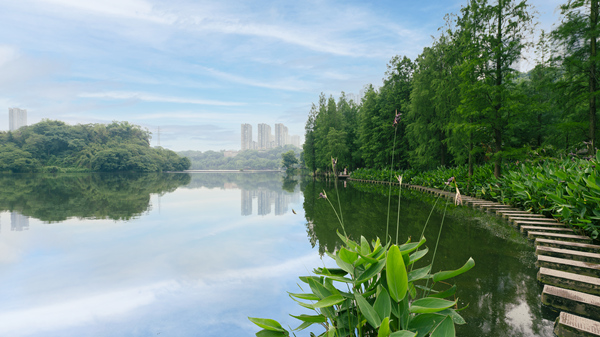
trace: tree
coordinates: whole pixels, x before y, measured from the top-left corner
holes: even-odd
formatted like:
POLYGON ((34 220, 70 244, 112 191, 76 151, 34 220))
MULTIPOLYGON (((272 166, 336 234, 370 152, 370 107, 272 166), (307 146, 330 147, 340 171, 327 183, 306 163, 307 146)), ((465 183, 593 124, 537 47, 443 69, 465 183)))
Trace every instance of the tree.
POLYGON ((291 150, 286 152, 281 155, 282 159, 282 164, 286 169, 286 171, 292 169, 294 165, 298 164, 298 160, 294 151, 292 150, 291 150))
MULTIPOLYGON (((560 25, 552 33, 554 40, 561 48, 562 55, 556 58, 562 64, 565 76, 561 80, 563 86, 573 102, 571 106, 576 109, 580 103, 587 101, 588 137, 588 154, 592 155, 595 150, 597 138, 596 131, 597 127, 596 123, 598 87, 598 63, 597 46, 599 17, 598 12, 599 0, 570 0, 565 4, 561 6, 561 14, 563 18, 560 25)), ((580 115, 579 119, 583 121, 584 117, 580 115)))
POLYGON ((494 162, 494 173, 497 178, 501 175, 501 165, 504 147, 504 136, 513 119, 518 112, 514 107, 515 98, 512 90, 517 72, 513 67, 520 58, 522 50, 529 44, 525 40, 533 31, 531 10, 526 1, 498 0, 489 5, 487 0, 471 0, 468 5, 462 9, 462 16, 458 21, 464 41, 462 45, 464 61, 462 65, 461 102, 459 110, 467 122, 472 124, 471 131, 481 133, 482 138, 491 140, 489 144, 494 162))

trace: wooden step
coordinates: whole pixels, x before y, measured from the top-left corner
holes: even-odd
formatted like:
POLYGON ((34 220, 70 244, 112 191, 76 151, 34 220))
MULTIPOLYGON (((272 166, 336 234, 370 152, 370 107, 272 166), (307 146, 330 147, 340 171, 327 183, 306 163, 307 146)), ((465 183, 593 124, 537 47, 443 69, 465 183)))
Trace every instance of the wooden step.
POLYGON ((520 230, 522 233, 526 233, 530 231, 548 232, 551 233, 562 233, 566 234, 570 233, 574 233, 572 229, 560 226, 549 227, 543 226, 522 226, 521 225, 520 230))
POLYGON ((595 295, 600 295, 600 279, 593 277, 582 275, 541 267, 537 275, 538 279, 542 283, 564 288, 578 291, 595 295))
POLYGON ((528 238, 532 240, 538 238, 551 239, 555 239, 559 240, 577 242, 586 243, 590 243, 591 239, 586 236, 577 235, 573 234, 549 233, 548 232, 530 231, 528 234, 528 238))
POLYGON ((520 217, 527 217, 544 218, 544 215, 538 214, 530 213, 523 211, 514 211, 502 210, 498 210, 495 212, 505 218, 513 217, 517 216, 520 217))
POLYGON ((558 248, 537 245, 536 250, 536 255, 543 255, 574 260, 577 261, 600 264, 600 254, 575 250, 558 248))
POLYGON ((564 312, 562 312, 560 314, 555 324, 554 333, 560 337, 577 337, 581 336, 588 337, 595 337, 600 336, 600 323, 596 321, 564 312))
POLYGON ((545 218, 537 217, 517 217, 509 216, 509 221, 515 223, 513 222, 522 221, 529 221, 533 222, 537 221, 542 222, 555 222, 559 223, 559 221, 555 219, 551 218, 543 217, 545 218))
POLYGON ((561 223, 557 222, 544 222, 538 221, 540 222, 532 221, 517 221, 512 224, 516 227, 526 226, 539 227, 553 227, 568 228, 568 227, 561 223))
POLYGON ((600 277, 600 264, 578 261, 574 260, 555 257, 544 255, 537 255, 537 266, 574 273, 576 274, 589 276, 594 277, 600 277))
POLYGON ((554 308, 586 317, 600 319, 600 297, 593 295, 567 289, 556 287, 549 285, 544 285, 544 286, 541 298, 543 304, 550 306, 554 308))
POLYGON ((600 253, 600 246, 587 243, 570 242, 566 241, 549 239, 539 238, 534 241, 537 246, 543 246, 557 248, 567 249, 593 253, 600 253))

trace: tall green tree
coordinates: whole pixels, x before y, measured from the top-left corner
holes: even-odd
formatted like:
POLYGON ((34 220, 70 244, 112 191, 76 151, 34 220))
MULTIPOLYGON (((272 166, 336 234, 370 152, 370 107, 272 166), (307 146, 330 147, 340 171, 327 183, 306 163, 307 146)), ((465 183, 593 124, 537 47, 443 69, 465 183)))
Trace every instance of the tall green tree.
POLYGON ((494 173, 497 178, 501 175, 501 164, 504 154, 504 136, 513 118, 518 117, 518 111, 514 108, 516 98, 513 94, 514 79, 517 73, 514 66, 521 57, 523 49, 528 45, 527 39, 533 32, 531 8, 526 1, 497 0, 490 4, 487 0, 471 0, 467 6, 463 8, 458 23, 463 33, 464 62, 462 67, 461 102, 459 110, 482 136, 491 140, 489 147, 494 163, 494 173))
POLYGON ((587 106, 587 131, 588 151, 590 155, 594 153, 597 141, 597 97, 599 92, 598 83, 598 61, 597 41, 599 33, 598 23, 599 19, 599 0, 571 0, 560 7, 562 18, 560 25, 551 33, 555 42, 560 46, 562 55, 556 56, 564 69, 564 76, 561 80, 561 84, 572 101, 570 105, 573 110, 580 110, 574 117, 581 121, 585 119, 582 107, 587 106))

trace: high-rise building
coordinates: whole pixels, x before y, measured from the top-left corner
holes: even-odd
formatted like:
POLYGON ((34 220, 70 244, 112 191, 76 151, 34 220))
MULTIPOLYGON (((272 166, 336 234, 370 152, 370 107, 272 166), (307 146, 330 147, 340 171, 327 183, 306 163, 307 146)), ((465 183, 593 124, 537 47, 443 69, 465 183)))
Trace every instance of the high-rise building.
POLYGON ((23 109, 15 108, 9 108, 9 130, 11 131, 15 131, 19 129, 19 128, 27 125, 27 110, 23 109))
POLYGON ((296 147, 300 148, 301 147, 300 140, 300 136, 296 135, 292 135, 291 138, 291 144, 296 147))
POLYGON ((252 149, 252 126, 249 124, 241 124, 241 151, 252 149))
POLYGON ((18 231, 29 230, 29 217, 21 214, 15 211, 11 211, 11 231, 18 231))
POLYGON ((271 127, 266 124, 262 123, 258 125, 257 147, 259 149, 268 149, 272 148, 271 143, 272 142, 271 127))
POLYGON ((287 144, 288 134, 288 128, 283 125, 284 124, 278 123, 280 124, 275 124, 275 146, 277 147, 281 147, 287 144))

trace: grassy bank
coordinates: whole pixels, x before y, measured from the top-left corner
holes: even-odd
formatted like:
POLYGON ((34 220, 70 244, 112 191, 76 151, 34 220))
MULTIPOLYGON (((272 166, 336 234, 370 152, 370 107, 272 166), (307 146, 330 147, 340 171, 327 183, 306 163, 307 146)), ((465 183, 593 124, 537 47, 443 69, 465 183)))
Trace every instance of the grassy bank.
POLYGON ((469 179, 467 166, 449 168, 441 167, 435 170, 420 172, 413 170, 399 171, 360 169, 352 173, 351 177, 355 179, 375 180, 380 181, 396 180, 395 176, 402 175, 404 183, 441 189, 454 190, 454 186, 445 184, 449 178, 454 177, 462 194, 473 196, 500 202, 556 218, 589 236, 597 240, 600 232, 600 151, 595 158, 579 158, 572 156, 563 159, 551 158, 538 158, 523 162, 505 163, 503 167, 504 176, 495 179, 492 164, 475 167, 473 174, 469 179))

